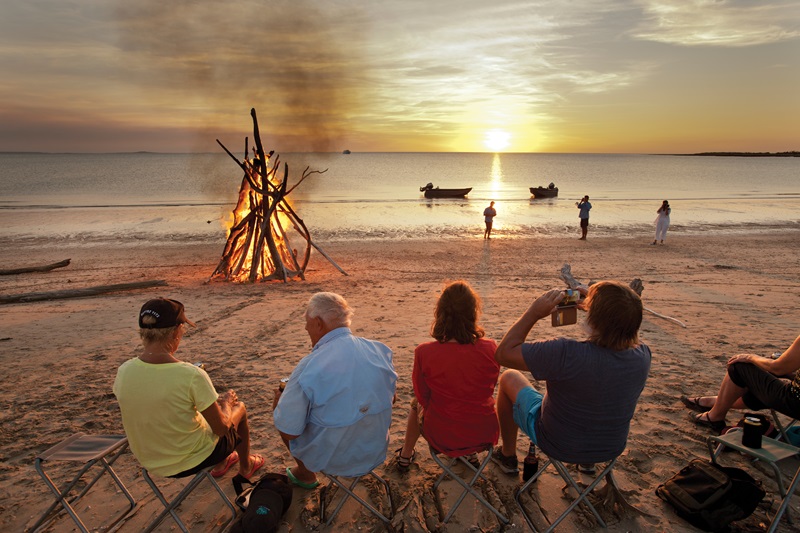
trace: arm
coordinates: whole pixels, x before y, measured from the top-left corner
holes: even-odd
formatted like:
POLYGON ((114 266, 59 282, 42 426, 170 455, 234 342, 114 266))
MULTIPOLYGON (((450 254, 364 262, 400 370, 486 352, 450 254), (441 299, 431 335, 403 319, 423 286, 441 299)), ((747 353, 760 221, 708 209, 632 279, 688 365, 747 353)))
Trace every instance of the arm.
POLYGON ((800 369, 800 336, 792 344, 779 358, 775 360, 751 354, 740 354, 733 357, 728 361, 728 365, 738 362, 747 362, 753 364, 766 371, 778 376, 790 374, 800 369))
POLYGON ((554 289, 543 294, 534 301, 531 305, 509 330, 502 339, 495 353, 495 360, 504 367, 525 371, 529 370, 522 356, 522 345, 533 326, 537 321, 552 313, 564 296, 563 290, 554 289))
POLYGON ((215 435, 220 436, 224 435, 232 424, 232 411, 238 400, 235 392, 231 390, 220 396, 219 399, 204 410, 201 413, 210 426, 215 435))

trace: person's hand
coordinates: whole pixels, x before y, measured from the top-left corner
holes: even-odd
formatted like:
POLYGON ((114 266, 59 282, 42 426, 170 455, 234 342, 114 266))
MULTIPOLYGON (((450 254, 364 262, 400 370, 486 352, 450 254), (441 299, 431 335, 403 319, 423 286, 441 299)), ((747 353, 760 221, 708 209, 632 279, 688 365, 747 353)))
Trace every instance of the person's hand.
POLYGON ((565 295, 563 290, 557 289, 553 289, 538 297, 531 305, 530 310, 538 320, 547 316, 554 312, 557 306, 563 299, 565 295))
POLYGON ((226 403, 232 407, 238 402, 238 396, 234 390, 229 390, 219 396, 219 401, 222 403, 226 403))
POLYGON ((730 358, 727 363, 729 365, 739 362, 749 363, 753 363, 756 356, 752 354, 737 354, 730 358))

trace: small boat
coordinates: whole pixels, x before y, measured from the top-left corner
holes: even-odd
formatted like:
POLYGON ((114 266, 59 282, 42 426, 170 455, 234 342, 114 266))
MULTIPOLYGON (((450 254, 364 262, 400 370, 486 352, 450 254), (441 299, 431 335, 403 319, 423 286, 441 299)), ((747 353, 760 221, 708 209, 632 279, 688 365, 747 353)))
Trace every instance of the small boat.
POLYGON ((558 196, 558 187, 555 187, 554 183, 550 183, 547 187, 530 187, 529 189, 532 195, 536 198, 554 198, 558 196))
POLYGON ((349 154, 351 154, 351 151, 348 149, 344 149, 342 153, 346 155, 349 154))
POLYGON ((432 183, 428 183, 425 187, 420 187, 420 192, 424 192, 425 198, 458 198, 465 197, 473 188, 460 188, 444 189, 437 187, 434 188, 432 183))

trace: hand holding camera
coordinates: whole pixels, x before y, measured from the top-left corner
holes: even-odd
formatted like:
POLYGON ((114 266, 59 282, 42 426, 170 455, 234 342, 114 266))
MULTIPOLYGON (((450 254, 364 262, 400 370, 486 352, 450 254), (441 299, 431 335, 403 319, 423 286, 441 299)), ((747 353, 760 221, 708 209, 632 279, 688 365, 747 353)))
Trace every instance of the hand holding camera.
POLYGON ((577 323, 577 306, 583 295, 577 290, 573 289, 567 289, 563 291, 563 297, 554 310, 551 315, 551 326, 558 327, 577 323))

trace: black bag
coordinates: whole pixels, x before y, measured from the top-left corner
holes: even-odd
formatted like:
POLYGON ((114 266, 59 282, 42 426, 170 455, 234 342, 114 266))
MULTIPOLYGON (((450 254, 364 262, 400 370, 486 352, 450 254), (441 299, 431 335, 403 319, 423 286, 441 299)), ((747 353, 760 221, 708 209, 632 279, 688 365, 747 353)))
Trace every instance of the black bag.
POLYGON ((750 516, 766 494, 759 483, 743 470, 733 467, 724 467, 712 462, 699 459, 695 459, 671 478, 655 490, 659 497, 672 505, 678 515, 693 525, 706 531, 725 531, 729 523, 750 516))
POLYGON ((238 473, 232 480, 237 497, 235 502, 244 512, 231 528, 230 533, 273 533, 277 531, 281 519, 290 506, 292 499, 292 489, 286 474, 267 473, 254 483, 238 473), (243 484, 249 484, 249 487, 243 488, 243 484))

